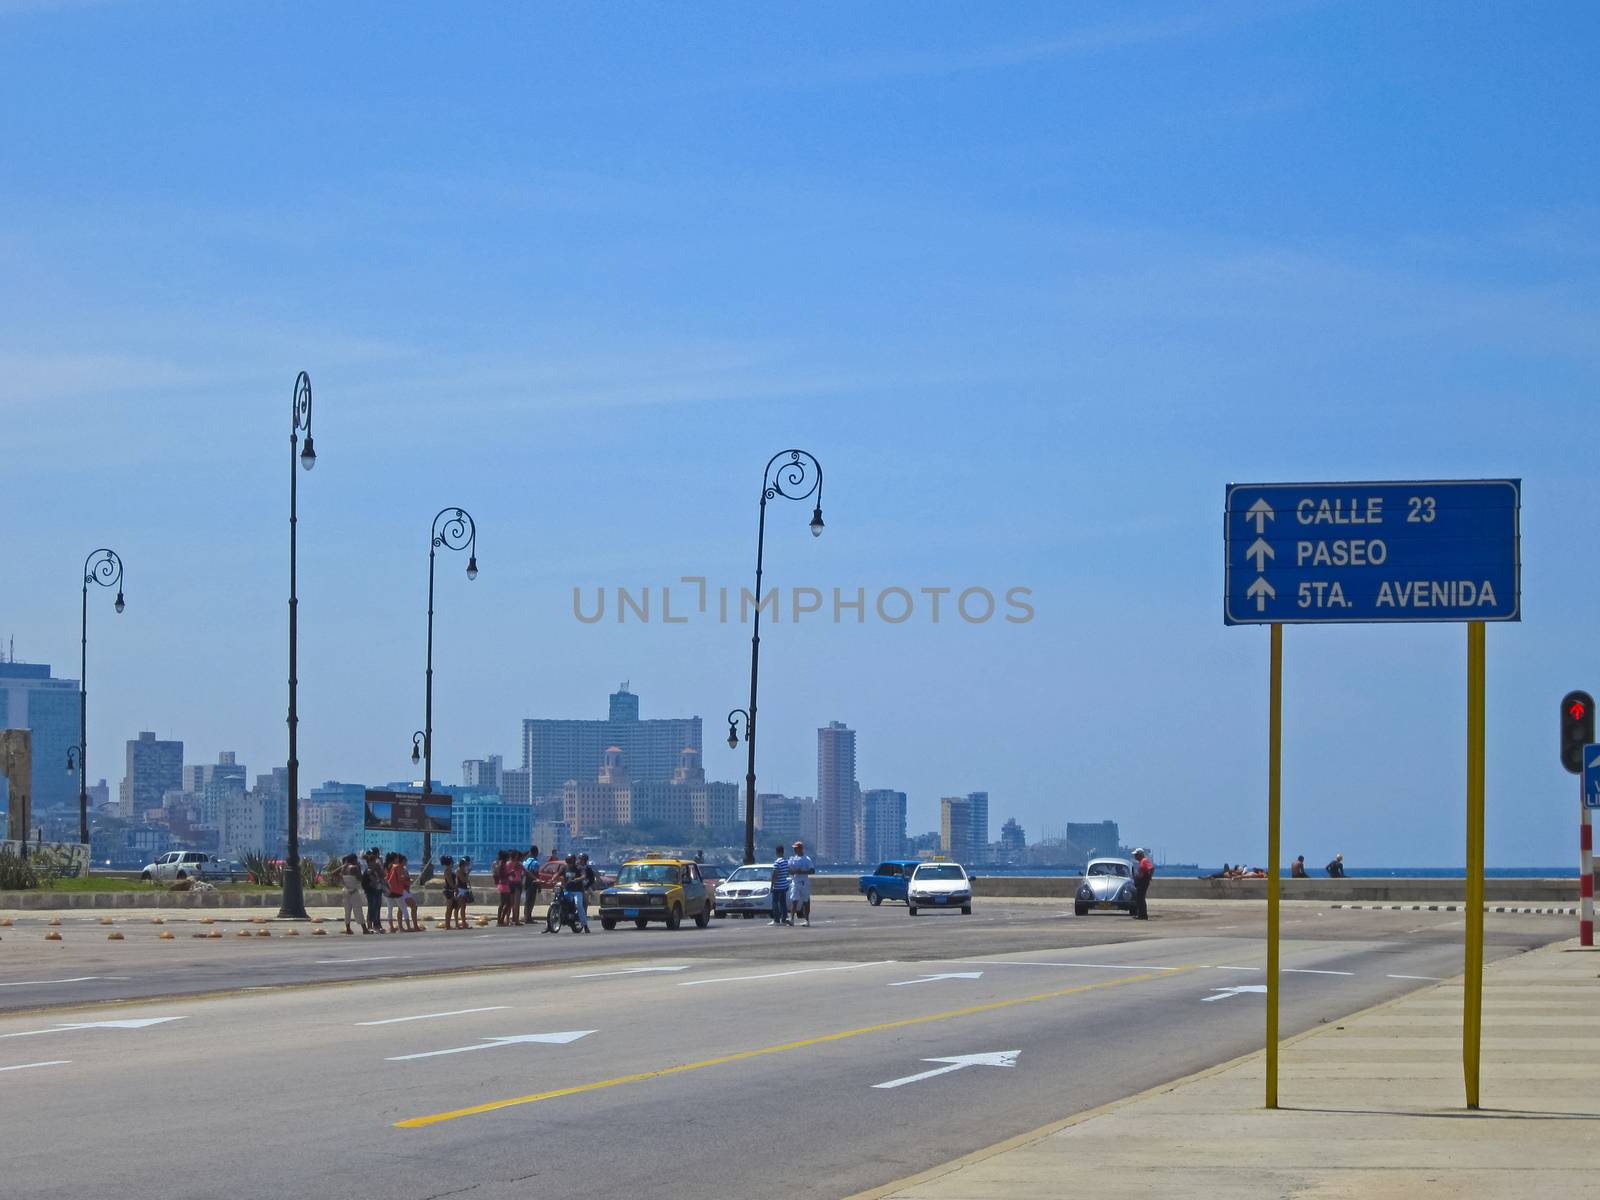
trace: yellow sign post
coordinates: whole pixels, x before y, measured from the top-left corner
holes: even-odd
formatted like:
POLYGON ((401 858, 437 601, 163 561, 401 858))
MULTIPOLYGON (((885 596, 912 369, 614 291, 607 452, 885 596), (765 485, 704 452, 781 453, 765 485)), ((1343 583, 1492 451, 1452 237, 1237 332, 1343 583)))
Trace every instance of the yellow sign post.
POLYGON ((1278 1108, 1278 1012, 1279 972, 1280 842, 1283 624, 1274 622, 1271 626, 1269 752, 1267 902, 1266 1055, 1266 1089, 1265 1106, 1270 1109, 1278 1108))

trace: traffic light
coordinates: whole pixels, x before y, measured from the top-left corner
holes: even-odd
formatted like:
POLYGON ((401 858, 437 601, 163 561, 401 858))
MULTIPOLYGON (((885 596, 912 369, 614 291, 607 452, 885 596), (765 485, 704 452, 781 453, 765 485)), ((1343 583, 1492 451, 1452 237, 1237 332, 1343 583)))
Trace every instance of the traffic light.
POLYGON ((1583 770, 1583 748, 1595 741, 1596 722, 1594 698, 1586 692, 1580 690, 1570 692, 1561 700, 1561 763, 1567 771, 1574 774, 1581 774, 1583 770))

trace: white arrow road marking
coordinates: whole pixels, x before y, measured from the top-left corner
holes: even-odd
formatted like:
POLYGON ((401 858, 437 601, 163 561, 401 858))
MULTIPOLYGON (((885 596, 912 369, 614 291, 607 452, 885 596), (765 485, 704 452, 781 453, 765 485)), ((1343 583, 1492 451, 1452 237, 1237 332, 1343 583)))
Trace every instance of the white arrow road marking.
POLYGON ((78 1023, 58 1023, 52 1028, 0 1035, 0 1039, 5 1039, 90 1029, 140 1029, 163 1023, 186 1019, 182 1016, 115 1020, 78 1023))
POLYGON ((913 979, 892 982, 887 986, 906 986, 943 980, 956 979, 968 979, 975 980, 982 977, 983 972, 953 972, 929 975, 913 979))
POLYGON ((509 1045, 537 1043, 554 1044, 568 1044, 597 1031, 593 1030, 580 1030, 541 1034, 527 1034, 488 1038, 471 1045, 389 1058, 385 1061, 406 1061, 490 1049, 509 1045))
POLYGON ((1270 558, 1275 559, 1275 552, 1266 541, 1259 537, 1249 547, 1244 554, 1247 559, 1254 557, 1255 561, 1255 569, 1259 572, 1264 571, 1264 560, 1270 558))
POLYGON ((1255 599, 1258 612, 1264 611, 1266 604, 1267 598, 1275 598, 1276 592, 1272 585, 1263 577, 1258 577, 1246 590, 1247 597, 1255 599))
POLYGON ((34 1068, 61 1065, 69 1065, 72 1060, 52 1060, 4 1067, 0 1067, 0 1072, 25 1070, 34 1068))
POLYGON ((334 958, 318 960, 314 960, 314 965, 339 965, 407 959, 414 957, 413 955, 381 955, 349 958, 334 958))
POLYGON ((679 972, 689 969, 686 964, 676 966, 644 966, 573 976, 574 979, 587 979, 645 973, 679 972))
POLYGON ((976 1065, 985 1065, 999 1067, 1014 1067, 1021 1050, 1010 1050, 940 1058, 928 1058, 921 1061, 948 1064, 928 1071, 874 1085, 874 1089, 890 1089, 925 1080, 976 1065))
POLYGON ((1263 534, 1265 521, 1275 519, 1275 512, 1267 501, 1263 497, 1258 499, 1247 511, 1245 520, 1254 521, 1257 535, 1263 534))
POLYGON ((808 968, 771 973, 731 977, 722 977, 680 982, 677 986, 700 986, 719 983, 771 979, 821 972, 844 971, 882 965, 891 965, 896 960, 882 960, 880 961, 848 964, 839 966, 808 968))
POLYGON ((1038 961, 1032 960, 959 960, 964 963, 975 965, 1068 968, 1151 971, 1179 971, 1185 968, 1152 965, 1038 961))
POLYGON ((101 980, 112 981, 127 981, 132 977, 105 977, 88 976, 46 980, 1 982, 0 987, 40 986, 64 984, 101 980))
POLYGON ((1415 975, 1391 974, 1386 977, 1393 979, 1427 981, 1441 981, 1440 977, 1434 977, 1415 975))
POLYGON ((1267 989, 1265 985, 1242 985, 1213 990, 1218 994, 1202 997, 1202 1002, 1211 1002, 1223 999, 1233 995, 1248 993, 1265 993, 1267 989))
POLYGON ((492 1006, 487 1007, 426 1014, 353 1023, 358 1026, 378 1026, 427 1019, 439 1018, 476 1013, 505 1010, 510 1006, 492 1006))

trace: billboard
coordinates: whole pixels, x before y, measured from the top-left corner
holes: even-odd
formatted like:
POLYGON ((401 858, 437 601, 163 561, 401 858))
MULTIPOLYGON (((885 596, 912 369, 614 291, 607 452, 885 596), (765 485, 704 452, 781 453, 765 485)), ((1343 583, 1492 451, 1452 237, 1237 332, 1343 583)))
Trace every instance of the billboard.
POLYGON ((423 833, 448 833, 451 829, 451 802, 448 796, 428 796, 425 803, 423 793, 366 789, 364 825, 365 830, 423 833))

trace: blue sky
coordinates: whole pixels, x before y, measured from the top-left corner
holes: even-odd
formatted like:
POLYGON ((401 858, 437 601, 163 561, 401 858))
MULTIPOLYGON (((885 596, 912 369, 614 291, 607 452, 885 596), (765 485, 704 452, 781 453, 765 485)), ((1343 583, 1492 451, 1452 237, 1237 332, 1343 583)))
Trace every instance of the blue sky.
MULTIPOLYGON (((812 793, 816 728, 838 718, 857 728, 860 782, 908 791, 914 828, 934 827, 938 796, 983 788, 1032 835, 1102 816, 1175 859, 1264 859, 1267 635, 1221 625, 1223 486, 1231 480, 1523 477, 1524 622, 1489 629, 1489 861, 1507 865, 1573 861, 1576 783, 1556 763, 1556 701, 1571 686, 1600 687, 1593 518, 1600 249, 1594 60, 1600 16, 1591 5, 1191 4, 496 6, 0 3, 0 413, 9 501, 0 636, 75 675, 78 564, 102 543, 125 557, 129 610, 91 612, 91 762, 116 782, 124 740, 144 728, 184 739, 192 761, 232 748, 256 771, 283 760, 287 410, 295 372, 312 373, 319 467, 301 486, 303 779, 403 777, 421 708, 428 519, 449 503, 477 517, 481 578, 442 562, 437 629, 436 774, 485 751, 517 759, 521 717, 602 714, 606 693, 628 678, 648 715, 701 714, 713 776, 743 776, 715 730, 749 686, 746 628, 575 621, 572 587, 750 586, 760 468, 775 450, 801 445, 824 462, 828 532, 813 542, 800 504, 771 512, 766 582, 780 587, 1032 589, 1031 623, 780 621, 763 635, 761 787, 812 793)), ((1465 631, 1449 627, 1288 629, 1285 852, 1369 864, 1453 865, 1463 857, 1465 631)))

